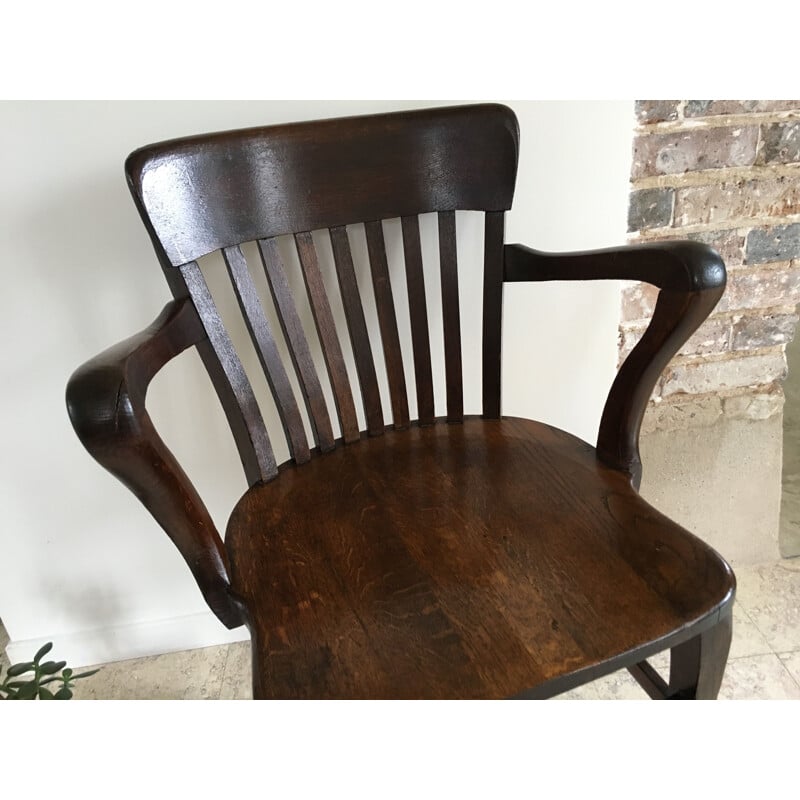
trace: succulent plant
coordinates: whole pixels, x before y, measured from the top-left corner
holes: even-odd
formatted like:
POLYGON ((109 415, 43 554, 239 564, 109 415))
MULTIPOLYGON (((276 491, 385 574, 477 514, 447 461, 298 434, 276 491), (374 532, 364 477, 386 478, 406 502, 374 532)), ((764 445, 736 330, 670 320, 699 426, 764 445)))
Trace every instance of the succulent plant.
POLYGON ((73 697, 74 682, 79 679, 89 677, 100 670, 95 669, 76 674, 72 669, 66 667, 66 661, 48 661, 42 662, 42 658, 52 650, 53 643, 49 642, 41 647, 31 662, 21 662, 8 667, 5 676, 0 683, 0 699, 17 700, 67 700, 73 697), (54 683, 59 685, 50 690, 47 686, 54 683))

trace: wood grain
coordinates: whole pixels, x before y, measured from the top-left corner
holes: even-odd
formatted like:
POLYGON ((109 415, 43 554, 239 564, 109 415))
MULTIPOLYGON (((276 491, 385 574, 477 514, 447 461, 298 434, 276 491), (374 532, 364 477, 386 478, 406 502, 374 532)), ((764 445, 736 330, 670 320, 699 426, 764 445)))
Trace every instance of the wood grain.
POLYGON ((365 230, 374 292, 391 400, 394 427, 400 429, 407 427, 409 422, 408 398, 395 309, 389 273, 382 224, 379 220, 365 223, 365 230))
POLYGON ((334 445, 334 436, 320 381, 310 351, 307 339, 289 286, 285 268, 275 239, 259 240, 258 247, 272 297, 280 323, 300 385, 316 440, 323 452, 332 449, 334 445))
POLYGON ((435 418, 429 330, 419 223, 419 216, 402 217, 401 221, 408 293, 408 297, 418 408, 418 419, 421 424, 433 424, 435 418))
POLYGON ((261 697, 496 698, 567 690, 590 671, 595 676, 638 663, 651 654, 701 635, 733 601, 731 570, 715 552, 639 498, 623 474, 599 463, 592 448, 564 432, 527 420, 466 418, 463 425, 412 426, 329 454, 301 468, 286 465, 278 481, 251 489, 234 510, 226 535, 233 586, 249 610, 261 697))
POLYGON ((352 393, 336 328, 320 270, 311 232, 302 232, 295 235, 297 249, 328 373, 332 386, 344 441, 349 443, 359 439, 359 428, 352 393))
POLYGON ((447 422, 461 422, 463 418, 463 377, 460 322, 455 213, 451 211, 442 211, 438 217, 441 284, 447 397, 447 422))
POLYGON ((273 451, 255 395, 228 333, 223 324, 199 267, 193 262, 182 267, 180 272, 205 330, 207 338, 213 348, 225 378, 236 400, 247 436, 236 438, 239 449, 251 450, 258 467, 256 480, 270 480, 277 476, 277 466, 273 451))
POLYGON ((486 212, 484 224, 484 268, 483 291, 482 348, 482 386, 483 416, 488 419, 499 419, 501 414, 501 346, 503 287, 503 256, 505 216, 503 212, 486 212))
POLYGON ((712 311, 722 296, 727 281, 724 262, 712 248, 697 242, 679 241, 653 243, 594 251, 559 254, 549 254, 519 245, 506 245, 505 250, 505 281, 587 280, 608 279, 645 281, 661 288, 649 327, 623 363, 610 389, 601 420, 597 443, 598 456, 606 463, 629 474, 636 487, 641 481, 641 462, 638 445, 640 428, 646 407, 660 374, 674 355, 712 311))
POLYGON ((285 433, 291 456, 298 463, 304 463, 309 460, 310 454, 303 423, 290 382, 279 353, 275 339, 258 297, 255 285, 250 275, 244 255, 239 246, 223 249, 223 255, 239 305, 276 404, 277 410, 285 433))
POLYGON ((505 210, 511 206, 516 172, 519 131, 514 113, 505 106, 491 104, 440 108, 280 125, 210 134, 159 143, 134 151, 125 163, 130 190, 166 263, 177 266, 233 244, 301 231, 320 230, 368 220, 387 219, 448 209, 505 210))
POLYGON ((230 591, 227 553, 208 511, 185 473, 157 433, 145 408, 148 385, 160 368, 185 349, 205 339, 205 331, 191 302, 187 298, 169 303, 151 326, 93 358, 74 372, 67 385, 66 400, 70 419, 78 436, 91 455, 137 496, 172 540, 188 565, 209 607, 228 628, 239 627, 243 622, 242 609, 230 591))
POLYGON ((384 420, 373 355, 355 272, 347 230, 343 227, 335 227, 330 229, 330 237, 337 275, 361 391, 368 432, 372 435, 382 435, 384 428, 384 420))

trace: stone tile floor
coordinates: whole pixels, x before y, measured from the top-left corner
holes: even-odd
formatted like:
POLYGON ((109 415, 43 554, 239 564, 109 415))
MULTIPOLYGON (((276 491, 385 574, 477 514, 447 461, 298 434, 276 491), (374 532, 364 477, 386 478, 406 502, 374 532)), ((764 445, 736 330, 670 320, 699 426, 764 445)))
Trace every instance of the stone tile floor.
MULTIPOLYGON (((720 699, 800 699, 800 558, 768 565, 735 569, 739 586, 734 612, 734 636, 728 665, 720 694, 720 699)), ((76 699, 246 699, 250 697, 250 645, 245 642, 107 664, 96 675, 82 681, 76 688, 76 699)), ((646 699, 645 694, 627 672, 622 671, 563 695, 562 699, 646 699)), ((7 663, 4 651, 7 638, 0 625, 0 663, 7 663)), ((657 669, 668 669, 668 655, 662 655, 651 661, 657 669)))

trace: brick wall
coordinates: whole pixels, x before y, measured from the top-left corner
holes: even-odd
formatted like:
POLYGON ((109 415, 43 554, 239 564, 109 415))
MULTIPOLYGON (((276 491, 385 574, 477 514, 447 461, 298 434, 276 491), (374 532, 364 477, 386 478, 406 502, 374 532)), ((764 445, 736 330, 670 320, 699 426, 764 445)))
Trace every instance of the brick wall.
MULTIPOLYGON (((631 242, 687 238, 708 243, 720 252, 728 268, 728 288, 713 314, 672 361, 655 389, 642 430, 711 423, 721 415, 761 419, 780 411, 783 399, 780 383, 786 375, 785 345, 793 338, 798 319, 794 309, 800 300, 800 101, 673 101, 636 101, 637 127, 634 139, 628 228, 631 242)), ((643 283, 624 288, 620 329, 620 361, 634 347, 652 314, 657 290, 643 283)))

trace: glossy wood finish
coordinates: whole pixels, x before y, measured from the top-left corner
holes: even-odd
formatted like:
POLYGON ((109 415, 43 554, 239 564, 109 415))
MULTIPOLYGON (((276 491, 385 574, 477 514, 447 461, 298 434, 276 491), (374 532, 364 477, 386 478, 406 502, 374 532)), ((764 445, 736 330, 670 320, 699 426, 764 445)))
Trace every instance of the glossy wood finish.
POLYGON ((235 420, 238 425, 232 428, 249 483, 273 479, 277 474, 277 466, 272 446, 255 395, 228 333, 223 324, 201 271, 195 261, 181 267, 179 272, 187 292, 193 302, 206 333, 205 341, 210 347, 205 353, 205 362, 230 421, 235 420), (231 408, 234 404, 239 413, 235 414, 231 408), (218 370, 208 367, 219 365, 218 370))
POLYGON ((421 424, 433 424, 435 420, 433 381, 430 351, 430 342, 423 265, 421 249, 419 220, 418 216, 402 217, 401 222, 405 260, 409 307, 418 408, 418 419, 421 424))
POLYGON ((589 280, 602 279, 637 280, 650 283, 660 288, 653 317, 644 334, 622 365, 610 390, 602 415, 597 444, 598 457, 611 466, 629 473, 636 486, 640 484, 642 467, 638 447, 639 434, 645 409, 660 374, 683 344, 708 316, 721 298, 726 284, 726 270, 718 254, 706 245, 694 242, 662 242, 624 248, 565 254, 548 254, 519 245, 506 245, 505 250, 505 281, 589 280))
POLYGON ((732 576, 722 557, 640 499, 623 474, 599 463, 592 447, 561 431, 527 420, 466 418, 463 425, 417 427, 367 440, 352 449, 338 450, 301 468, 286 465, 277 481, 252 488, 234 509, 226 535, 234 589, 247 607, 257 669, 255 688, 260 697, 477 698, 525 695, 538 686, 561 692, 590 671, 595 676, 636 663, 654 652, 690 639, 732 602, 732 576))
POLYGON ((68 382, 66 393, 67 408, 74 428, 91 455, 138 497, 173 541, 191 570, 210 608, 229 627, 237 627, 243 623, 241 610, 229 593, 228 558, 222 541, 208 512, 188 478, 155 430, 145 408, 146 388, 160 368, 179 353, 203 339, 205 333, 194 308, 188 300, 170 302, 150 327, 100 354, 75 371, 68 382))
MULTIPOLYGON (((328 374, 332 386, 344 442, 353 442, 359 439, 359 429, 355 406, 340 344, 319 266, 311 232, 302 232, 295 235, 296 244, 306 286, 328 374)), ((325 405, 320 393, 318 398, 320 405, 325 405)), ((334 446, 332 440, 328 446, 334 446)))
POLYGON ((463 418, 463 375, 462 364, 456 242, 456 229, 455 212, 447 211, 438 214, 440 266, 443 313, 443 321, 447 399, 447 422, 460 422, 463 418))
POLYGON ((264 270, 283 333, 306 406, 317 443, 324 452, 334 447, 334 436, 330 418, 316 370, 309 347, 285 273, 285 268, 275 239, 258 241, 258 248, 264 270))
POLYGON ((640 471, 638 437, 642 414, 658 373, 718 301, 725 284, 724 266, 712 249, 693 243, 657 244, 586 253, 548 254, 504 242, 504 216, 514 191, 518 133, 513 113, 501 106, 475 106, 295 124, 193 137, 140 149, 126 162, 129 184, 176 300, 150 329, 87 363, 69 381, 68 404, 75 429, 91 453, 139 496, 180 549, 210 606, 228 627, 248 623, 254 639, 254 684, 257 697, 547 697, 626 666, 653 697, 715 697, 727 656, 735 579, 717 553, 646 504, 636 493, 640 471), (605 279, 647 280, 661 288, 652 323, 619 372, 606 403, 596 448, 537 422, 501 418, 502 293, 504 281, 605 279), (192 344, 197 347, 228 417, 250 488, 232 515, 224 545, 190 483, 152 428, 143 403, 149 380, 168 359, 192 344), (461 320, 455 210, 485 211, 482 418, 463 416, 461 320), (279 467, 252 389, 195 259, 220 248, 277 405, 292 460, 279 467), (433 374, 418 214, 438 211, 447 419, 434 419, 433 374), (279 234, 292 234, 343 436, 335 442, 331 419, 277 240, 279 234), (382 220, 401 217, 413 356, 413 387, 407 386, 382 220), (290 357, 283 364, 240 246, 256 243, 290 357), (337 331, 314 239, 329 235, 346 327, 337 331), (364 223, 369 262, 359 287, 347 226, 364 223), (383 351, 394 422, 387 428, 374 358, 383 351), (370 340, 360 288, 374 292, 380 335, 370 340), (671 647, 673 669, 667 681, 646 664, 648 656, 671 647), (351 344, 359 386, 350 386, 344 359, 344 340, 351 344), (306 440, 300 404, 305 404, 317 447, 306 440), (408 392, 417 392, 418 421, 409 414, 408 392), (290 371, 294 370, 303 399, 293 395, 290 371), (359 402, 367 430, 358 431, 359 402))
POLYGON ((485 215, 484 236, 484 263, 482 349, 482 387, 483 417, 497 420, 501 414, 500 406, 501 396, 501 353, 502 307, 504 261, 504 214, 497 212, 490 212, 485 215))
POLYGON ((284 234, 453 209, 502 211, 511 207, 516 172, 519 132, 515 115, 505 106, 484 104, 306 122, 203 135, 151 145, 132 153, 126 163, 126 174, 135 199, 163 261, 177 266, 233 244, 284 234))
POLYGON ((409 422, 408 398, 395 309, 389 273, 382 224, 379 220, 365 223, 365 228, 374 292, 391 400, 394 428, 401 429, 407 427, 409 422))
POLYGON ((280 357, 273 333, 264 313, 244 257, 239 246, 223 249, 224 259, 232 280, 234 290, 259 358, 276 402, 277 409, 288 441, 291 456, 298 463, 305 463, 310 457, 309 448, 301 416, 286 370, 280 357))
POLYGON ((367 424, 367 429, 371 435, 379 435, 383 432, 384 420, 372 349, 359 292, 348 235, 345 227, 332 227, 330 231, 331 242, 340 290, 353 350, 367 424))

